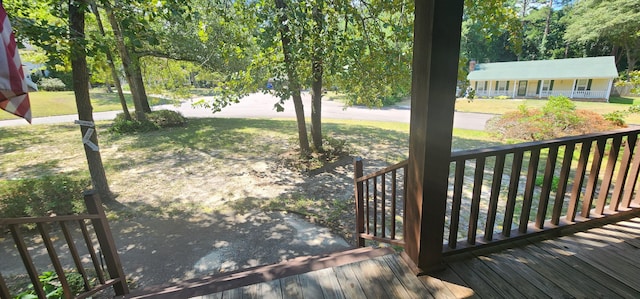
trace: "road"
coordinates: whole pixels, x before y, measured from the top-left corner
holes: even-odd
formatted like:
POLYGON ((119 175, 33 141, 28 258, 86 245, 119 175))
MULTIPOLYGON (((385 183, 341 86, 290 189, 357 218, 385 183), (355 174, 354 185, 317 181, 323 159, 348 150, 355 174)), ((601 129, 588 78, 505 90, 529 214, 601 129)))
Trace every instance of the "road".
MULTIPOLYGON (((277 98, 267 94, 257 93, 244 98, 239 103, 233 104, 214 114, 209 109, 201 107, 192 107, 191 101, 185 101, 180 105, 164 105, 154 106, 153 110, 168 109, 181 112, 185 117, 194 118, 216 117, 225 118, 295 118, 295 114, 292 101, 285 101, 284 112, 276 112, 274 108, 277 98)), ((371 109, 364 107, 346 107, 341 102, 324 99, 322 109, 322 119, 342 119, 372 121, 384 121, 409 123, 410 117, 410 107, 401 105, 388 108, 376 109, 371 109)), ((454 112, 454 128, 480 130, 484 129, 487 120, 494 116, 490 114, 454 112)), ((77 119, 77 115, 63 115, 48 117, 37 117, 33 119, 32 124, 72 123, 77 119)), ((107 112, 94 112, 94 120, 113 120, 119 111, 111 111, 107 112)), ((0 121, 0 127, 27 125, 25 121, 21 119, 0 121)), ((308 93, 303 93, 303 100, 306 116, 310 117, 311 111, 310 106, 311 98, 308 93)))

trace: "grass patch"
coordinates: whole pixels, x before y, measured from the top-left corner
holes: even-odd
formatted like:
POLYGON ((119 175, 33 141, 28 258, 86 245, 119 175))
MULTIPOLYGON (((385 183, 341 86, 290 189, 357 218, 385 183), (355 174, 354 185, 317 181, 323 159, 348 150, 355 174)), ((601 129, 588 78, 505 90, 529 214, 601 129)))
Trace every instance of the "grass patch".
POLYGON ((640 104, 640 97, 610 97, 609 102, 612 103, 622 104, 629 105, 636 105, 640 104))
MULTIPOLYGON (((53 92, 47 91, 29 92, 32 115, 34 117, 40 117, 77 114, 74 91, 59 91, 53 92)), ((95 112, 114 111, 122 109, 119 98, 117 93, 108 93, 101 89, 91 89, 90 94, 93 110, 95 112)), ((149 97, 150 105, 156 105, 172 103, 171 101, 155 97, 149 97)), ((0 113, 0 120, 18 119, 19 118, 8 113, 0 113)), ((133 107, 132 98, 130 94, 125 94, 128 106, 131 110, 133 107)))

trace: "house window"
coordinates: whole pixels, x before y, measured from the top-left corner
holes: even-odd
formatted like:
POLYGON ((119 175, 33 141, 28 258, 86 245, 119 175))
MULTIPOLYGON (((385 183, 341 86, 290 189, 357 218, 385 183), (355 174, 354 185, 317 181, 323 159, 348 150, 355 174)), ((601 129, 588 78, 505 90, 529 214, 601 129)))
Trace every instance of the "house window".
POLYGON ((552 91, 553 89, 554 84, 554 80, 549 80, 551 81, 543 81, 542 87, 542 91, 552 91))
POLYGON ((509 81, 496 81, 496 91, 507 91, 509 87, 509 81))
POLYGON ((487 88, 487 81, 477 81, 475 87, 476 91, 485 91, 487 88))
POLYGON ((591 79, 578 79, 576 83, 576 91, 583 91, 590 90, 592 81, 591 79))

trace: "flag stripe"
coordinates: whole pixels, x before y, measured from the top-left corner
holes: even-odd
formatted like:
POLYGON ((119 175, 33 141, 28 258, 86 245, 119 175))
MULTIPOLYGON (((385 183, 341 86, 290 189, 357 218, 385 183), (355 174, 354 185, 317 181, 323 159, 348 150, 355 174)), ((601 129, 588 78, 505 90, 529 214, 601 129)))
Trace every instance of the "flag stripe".
POLYGON ((31 114, 29 97, 27 92, 28 88, 25 79, 24 72, 15 40, 14 34, 11 28, 10 21, 2 4, 0 1, 0 39, 3 43, 0 47, 0 108, 18 116, 25 118, 31 124, 31 114))

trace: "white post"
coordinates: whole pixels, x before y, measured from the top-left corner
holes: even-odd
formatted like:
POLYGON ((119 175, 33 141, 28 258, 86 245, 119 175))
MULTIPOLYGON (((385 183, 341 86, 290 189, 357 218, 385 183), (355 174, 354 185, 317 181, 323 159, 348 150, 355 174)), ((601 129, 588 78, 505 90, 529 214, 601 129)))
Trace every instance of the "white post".
POLYGON ((516 92, 519 86, 516 85, 518 81, 516 80, 514 80, 513 88, 514 90, 513 89, 513 94, 512 98, 515 98, 516 96, 516 92))
POLYGON ((493 89, 492 86, 492 81, 489 80, 489 87, 487 92, 487 96, 490 97, 491 95, 491 90, 493 89))
POLYGON ((609 82, 606 94, 605 95, 606 101, 609 102, 610 95, 613 84, 613 78, 609 80, 609 82))
POLYGON ((545 80, 543 80, 545 79, 541 80, 541 84, 539 92, 539 99, 543 98, 542 97, 542 95, 544 88, 545 80))
POLYGON ((576 89, 577 79, 574 79, 573 85, 572 87, 570 99, 571 97, 573 100, 574 95, 575 87, 576 89))

